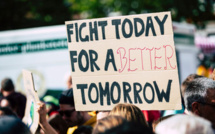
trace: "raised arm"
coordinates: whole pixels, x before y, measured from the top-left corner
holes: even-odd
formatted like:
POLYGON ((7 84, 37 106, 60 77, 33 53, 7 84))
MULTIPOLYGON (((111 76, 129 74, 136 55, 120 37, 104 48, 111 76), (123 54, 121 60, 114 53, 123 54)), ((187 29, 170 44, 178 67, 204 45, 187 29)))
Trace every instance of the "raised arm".
POLYGON ((41 102, 36 104, 38 104, 37 112, 38 110, 39 116, 39 124, 42 129, 43 130, 45 134, 58 134, 55 130, 48 122, 46 118, 46 112, 47 114, 46 109, 46 107, 44 103, 41 102))

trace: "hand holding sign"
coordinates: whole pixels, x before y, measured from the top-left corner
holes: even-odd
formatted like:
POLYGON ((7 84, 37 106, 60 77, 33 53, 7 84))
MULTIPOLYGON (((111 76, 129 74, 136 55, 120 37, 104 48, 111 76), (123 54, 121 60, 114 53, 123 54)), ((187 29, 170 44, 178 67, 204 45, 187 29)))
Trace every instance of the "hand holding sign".
POLYGON ((37 106, 37 111, 39 114, 39 122, 40 126, 44 132, 46 134, 59 134, 55 131, 54 127, 53 129, 52 127, 48 122, 46 118, 47 110, 46 112, 46 107, 45 103, 39 102, 37 104, 38 108, 37 106))

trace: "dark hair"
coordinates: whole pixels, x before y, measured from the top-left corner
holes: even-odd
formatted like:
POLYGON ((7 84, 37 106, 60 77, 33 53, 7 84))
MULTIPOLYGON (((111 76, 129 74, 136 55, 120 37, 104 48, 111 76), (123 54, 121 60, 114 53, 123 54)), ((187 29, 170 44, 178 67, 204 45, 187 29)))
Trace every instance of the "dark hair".
POLYGON ((50 116, 48 120, 48 123, 57 131, 61 133, 59 134, 67 134, 67 129, 69 128, 66 122, 62 118, 59 114, 55 114, 51 116, 50 116))
POLYGON ((62 104, 68 104, 72 106, 74 106, 74 102, 73 89, 72 88, 65 91, 62 92, 59 98, 59 103, 62 104))
POLYGON ((16 110, 18 107, 17 102, 19 101, 15 99, 17 98, 12 97, 14 96, 8 95, 10 96, 3 97, 2 100, 4 100, 4 99, 8 101, 9 102, 9 106, 12 110, 16 110))
POLYGON ((3 115, 12 116, 18 117, 17 116, 10 108, 6 107, 0 107, 0 111, 4 112, 3 113, 3 115))
POLYGON ((2 80, 1 85, 1 89, 5 91, 13 91, 14 89, 14 85, 11 79, 10 78, 6 78, 2 80))
POLYGON ((15 111, 18 117, 22 119, 24 117, 26 104, 26 97, 23 95, 19 93, 13 92, 15 93, 10 94, 10 95, 3 98, 2 100, 5 99, 9 102, 9 104, 12 109, 13 110, 15 111))
POLYGON ((153 134, 152 130, 148 127, 141 124, 137 124, 133 122, 125 122, 121 124, 108 130, 103 133, 100 134, 153 134))
POLYGON ((2 116, 0 119, 0 133, 3 134, 31 134, 31 133, 28 127, 18 118, 11 116, 2 116))
POLYGON ((93 127, 84 125, 83 126, 79 126, 73 133, 74 134, 92 134, 93 127))

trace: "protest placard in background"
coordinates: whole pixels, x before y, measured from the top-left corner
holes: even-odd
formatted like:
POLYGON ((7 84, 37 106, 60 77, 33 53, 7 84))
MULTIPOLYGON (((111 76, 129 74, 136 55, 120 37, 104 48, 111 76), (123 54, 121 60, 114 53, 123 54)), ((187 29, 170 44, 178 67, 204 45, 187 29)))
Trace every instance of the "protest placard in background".
POLYGON ((35 90, 33 78, 33 76, 31 72, 27 70, 24 70, 22 71, 23 75, 24 87, 26 91, 27 103, 26 102, 25 114, 23 118, 23 122, 27 125, 33 134, 36 132, 38 126, 39 120, 39 115, 37 111, 37 104, 39 101, 40 103, 39 98, 35 90))
POLYGON ((68 45, 71 62, 71 66, 75 105, 76 110, 80 111, 97 110, 111 110, 117 103, 132 103, 145 110, 156 110, 181 109, 181 101, 179 85, 178 74, 175 50, 173 38, 173 34, 171 16, 170 12, 163 12, 159 13, 145 14, 95 19, 72 21, 67 21, 66 24, 68 40, 68 45))

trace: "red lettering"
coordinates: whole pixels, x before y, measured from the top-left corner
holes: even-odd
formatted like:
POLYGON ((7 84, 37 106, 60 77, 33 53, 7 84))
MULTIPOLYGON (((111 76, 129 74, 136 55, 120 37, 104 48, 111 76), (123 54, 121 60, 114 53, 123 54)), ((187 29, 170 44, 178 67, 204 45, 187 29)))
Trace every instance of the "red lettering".
POLYGON ((160 48, 155 48, 154 63, 155 64, 154 68, 156 70, 157 69, 161 69, 161 67, 157 67, 156 64, 156 59, 160 59, 162 56, 157 57, 156 54, 156 50, 160 50, 161 46, 160 48))
POLYGON ((158 70, 162 69, 167 70, 168 68, 172 69, 176 69, 176 63, 174 59, 173 60, 174 52, 174 48, 170 45, 163 45, 163 47, 155 47, 149 48, 145 47, 141 48, 127 48, 121 47, 117 49, 117 54, 119 54, 120 61, 121 67, 119 70, 119 73, 121 73, 125 70, 128 70, 128 72, 133 72, 139 70, 137 69, 141 70, 140 63, 142 66, 142 70, 146 69, 149 70, 158 70), (157 64, 162 63, 160 66, 157 64), (141 56, 142 57, 137 57, 137 56, 141 56), (137 53, 137 51, 139 52, 141 53, 137 53), (148 58, 149 60, 145 59, 148 58), (148 61, 143 61, 146 60, 148 61))
POLYGON ((137 69, 137 68, 133 70, 131 69, 130 65, 130 61, 135 61, 136 59, 137 58, 131 59, 130 55, 131 57, 130 52, 132 50, 136 50, 136 48, 130 48, 129 51, 129 66, 128 71, 136 71, 137 69))
MULTIPOLYGON (((167 67, 167 58, 169 63, 169 64, 172 69, 175 69, 176 68, 176 64, 175 67, 172 67, 171 62, 170 64, 170 60, 173 56, 173 52, 174 54, 173 49, 170 45, 163 45, 163 46, 165 49, 165 60, 166 66, 164 68, 166 71, 167 67), (167 57, 167 52, 166 48, 169 47, 171 48, 172 52, 171 56, 167 57)), ((168 50, 168 52, 169 52, 169 51, 168 50)))
POLYGON ((126 52, 125 48, 121 47, 117 50, 117 54, 120 54, 121 70, 120 68, 119 70, 120 73, 123 72, 123 70, 124 70, 127 63, 127 58, 125 57, 126 53, 126 52), (124 52, 123 58, 122 59, 122 54, 120 50, 121 48, 124 52), (122 61, 124 58, 125 62, 124 67, 123 65, 123 61, 122 61))
POLYGON ((138 50, 141 50, 141 60, 142 66, 142 70, 144 70, 143 61, 143 53, 142 52, 145 48, 146 47, 142 48, 144 49, 138 48, 138 50))
POLYGON ((146 48, 146 50, 149 50, 150 59, 151 71, 152 69, 152 60, 151 51, 155 48, 153 47, 152 49, 146 48))

